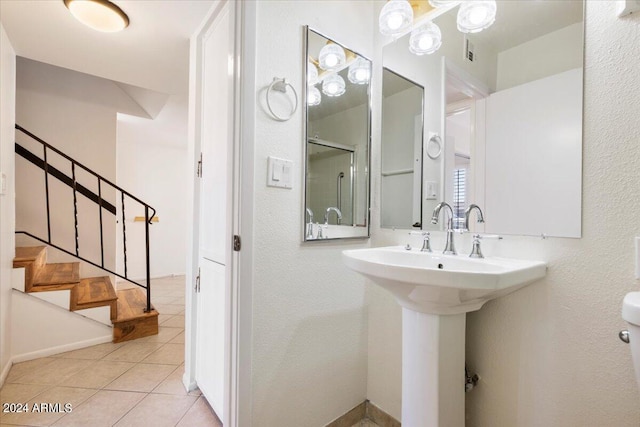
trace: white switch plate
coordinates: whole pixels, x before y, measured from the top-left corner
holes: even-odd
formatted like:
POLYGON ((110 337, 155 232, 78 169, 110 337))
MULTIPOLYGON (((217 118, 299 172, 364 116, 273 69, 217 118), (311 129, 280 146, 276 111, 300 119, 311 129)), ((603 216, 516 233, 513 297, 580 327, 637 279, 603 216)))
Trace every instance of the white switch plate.
POLYGON ((640 279, 640 237, 636 237, 635 240, 635 275, 636 279, 640 279))
POLYGON ((0 176, 0 195, 5 195, 7 190, 7 177, 5 173, 1 173, 0 176))
POLYGON ((427 181, 425 186, 425 200, 437 200, 437 182, 429 181, 427 181))
POLYGON ((289 160, 268 156, 268 167, 267 186, 291 189, 292 187, 292 179, 293 162, 289 160))

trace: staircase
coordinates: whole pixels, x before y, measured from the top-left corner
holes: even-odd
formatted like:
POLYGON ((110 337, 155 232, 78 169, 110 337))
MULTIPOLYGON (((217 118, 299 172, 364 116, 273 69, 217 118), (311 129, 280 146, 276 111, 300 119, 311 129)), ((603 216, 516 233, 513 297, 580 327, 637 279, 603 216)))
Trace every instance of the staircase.
POLYGON ((63 291, 69 291, 68 305, 64 308, 101 322, 106 317, 113 326, 113 342, 120 342, 140 338, 158 333, 158 312, 153 308, 146 313, 146 295, 142 290, 135 288, 123 289, 116 292, 108 276, 98 277, 80 278, 79 271, 79 262, 63 263, 47 263, 47 247, 43 246, 16 248, 16 256, 13 263, 13 268, 25 268, 24 293, 38 293, 36 294, 63 291), (102 319, 94 314, 86 315, 85 310, 99 307, 104 307, 102 319))
MULTIPOLYGON (((45 188, 46 232, 44 236, 24 230, 15 232, 45 245, 17 247, 13 268, 24 268, 24 283, 13 284, 15 289, 83 316, 113 327, 113 342, 127 341, 158 333, 158 313, 151 304, 149 241, 149 229, 155 214, 155 209, 20 126, 16 125, 16 130, 33 142, 41 144, 42 151, 30 149, 16 142, 16 154, 32 165, 34 174, 42 173, 45 188), (127 238, 125 206, 133 202, 139 208, 144 209, 146 248, 146 281, 139 282, 129 277, 127 259, 127 238), (50 195, 50 185, 54 179, 58 189, 62 183, 73 195, 74 249, 70 248, 60 240, 52 240, 52 228, 51 211, 58 209, 60 196, 50 195), (123 271, 105 263, 105 254, 103 217, 108 215, 122 221, 123 271), (98 218, 93 220, 99 228, 95 233, 99 240, 99 260, 89 252, 85 254, 79 243, 81 221, 91 222, 91 218, 84 218, 88 211, 79 210, 78 200, 80 196, 94 204, 98 218), (78 262, 47 263, 47 248, 53 248, 78 260, 78 262), (109 276, 81 277, 79 261, 104 271, 109 276), (128 289, 115 290, 110 277, 118 277, 136 286, 128 289), (68 162, 70 173, 65 172, 59 162, 68 162), (57 162, 55 167, 50 161, 53 156, 57 162)), ((64 231, 55 229, 53 235, 59 239, 64 231)))

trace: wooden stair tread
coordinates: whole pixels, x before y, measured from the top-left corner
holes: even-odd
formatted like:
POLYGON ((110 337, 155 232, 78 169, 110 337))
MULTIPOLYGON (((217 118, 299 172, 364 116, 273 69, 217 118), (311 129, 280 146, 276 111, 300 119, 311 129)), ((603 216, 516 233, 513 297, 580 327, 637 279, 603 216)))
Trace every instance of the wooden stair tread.
POLYGON ((108 276, 101 277, 96 277, 81 279, 76 288, 77 295, 76 304, 81 305, 104 303, 114 301, 118 298, 114 289, 108 276))
POLYGON ((16 252, 14 262, 21 262, 34 261, 46 250, 46 246, 38 246, 34 247, 16 247, 16 252))
POLYGON ((54 285, 73 285, 79 283, 80 280, 79 275, 79 262, 74 262, 72 263, 56 263, 44 265, 37 274, 33 281, 33 286, 41 286, 45 285, 49 286, 54 285))
POLYGON ((146 308, 146 293, 140 289, 132 288, 117 291, 117 318, 114 323, 130 321, 131 320, 144 318, 157 317, 158 313, 152 306, 152 310, 147 313, 144 311, 146 308))

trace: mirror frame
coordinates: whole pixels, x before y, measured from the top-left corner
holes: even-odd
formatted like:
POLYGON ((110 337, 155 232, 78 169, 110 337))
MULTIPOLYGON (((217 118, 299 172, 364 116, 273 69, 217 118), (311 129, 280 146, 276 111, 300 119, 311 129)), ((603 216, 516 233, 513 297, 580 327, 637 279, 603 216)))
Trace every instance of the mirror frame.
MULTIPOLYGON (((372 114, 372 99, 371 82, 373 79, 373 61, 369 58, 316 30, 305 24, 303 27, 302 80, 304 84, 302 92, 302 105, 304 106, 303 123, 303 154, 304 158, 303 163, 304 166, 302 171, 303 181, 302 205, 301 210, 302 214, 301 229, 303 243, 316 242, 326 242, 342 240, 369 239, 371 234, 371 200, 372 182, 371 178, 372 114), (367 132, 366 149, 367 147, 366 160, 365 181, 367 186, 364 193, 365 199, 365 220, 366 234, 358 236, 338 237, 330 237, 323 239, 306 239, 306 210, 307 206, 306 202, 308 190, 307 177, 309 156, 308 149, 308 132, 309 110, 307 102, 308 45, 309 43, 308 35, 310 31, 348 50, 370 62, 372 71, 371 78, 367 88, 367 123, 366 128, 367 132)), ((364 228, 355 226, 351 228, 364 228)))

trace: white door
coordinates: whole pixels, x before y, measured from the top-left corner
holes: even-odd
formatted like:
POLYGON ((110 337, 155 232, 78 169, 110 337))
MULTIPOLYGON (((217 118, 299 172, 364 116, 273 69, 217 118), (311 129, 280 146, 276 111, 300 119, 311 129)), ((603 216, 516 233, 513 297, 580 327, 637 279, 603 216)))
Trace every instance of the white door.
POLYGON ((225 420, 225 383, 228 384, 225 367, 225 358, 228 353, 228 329, 230 285, 231 281, 230 270, 232 227, 231 221, 232 171, 232 136, 230 130, 230 90, 232 82, 229 74, 230 30, 229 7, 227 3, 221 10, 203 38, 202 90, 201 141, 202 163, 201 167, 199 261, 200 273, 199 292, 197 296, 196 364, 195 373, 197 385, 220 419, 225 420))

